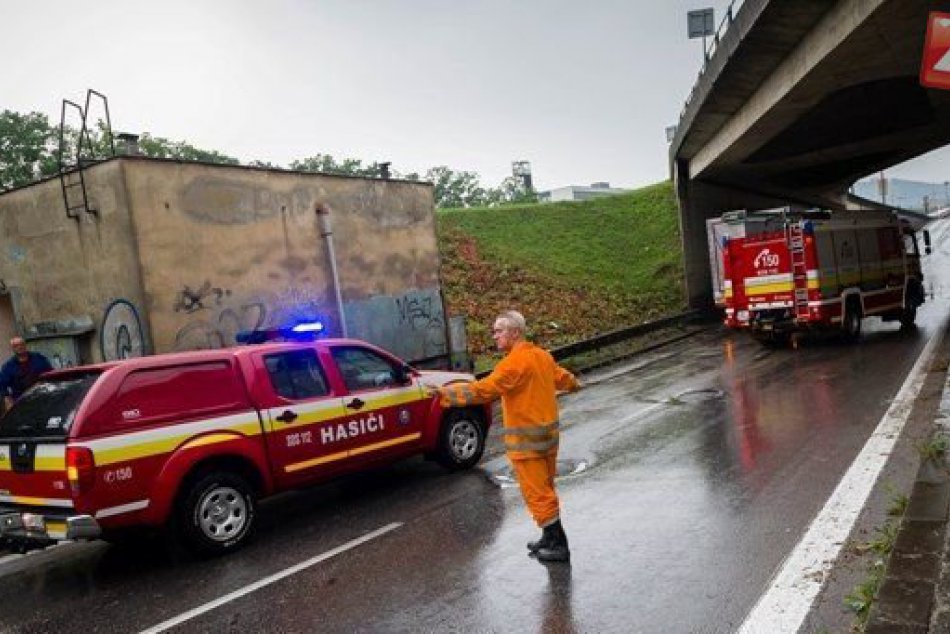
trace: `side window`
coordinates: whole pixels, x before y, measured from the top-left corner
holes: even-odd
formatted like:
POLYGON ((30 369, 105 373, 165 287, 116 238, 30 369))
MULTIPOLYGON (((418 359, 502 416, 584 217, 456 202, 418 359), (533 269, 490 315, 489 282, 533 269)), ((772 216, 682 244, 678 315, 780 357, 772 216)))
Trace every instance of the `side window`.
POLYGON ((401 374, 390 360, 369 349, 356 347, 338 347, 332 349, 331 353, 348 390, 354 391, 378 388, 396 385, 400 382, 396 379, 401 374))
POLYGON ((908 255, 915 256, 919 255, 917 244, 915 238, 913 234, 906 233, 903 237, 904 237, 904 243, 905 253, 908 255))
POLYGON ((326 380, 314 350, 299 350, 297 351, 266 355, 264 361, 274 390, 281 396, 288 399, 299 400, 324 396, 329 394, 326 380))

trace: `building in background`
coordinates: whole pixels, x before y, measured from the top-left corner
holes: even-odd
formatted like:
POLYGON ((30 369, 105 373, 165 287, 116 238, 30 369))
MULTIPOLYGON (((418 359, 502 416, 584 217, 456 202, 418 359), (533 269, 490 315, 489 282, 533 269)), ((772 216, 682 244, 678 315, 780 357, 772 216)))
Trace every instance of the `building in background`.
POLYGON ((903 209, 930 212, 950 205, 950 182, 936 183, 921 182, 896 178, 883 178, 879 175, 858 181, 852 187, 852 193, 866 199, 903 209))
POLYGON ((614 195, 629 191, 628 189, 620 188, 611 188, 609 182, 596 182, 588 186, 582 186, 574 185, 543 191, 538 193, 538 202, 580 201, 598 197, 614 195))
POLYGON ((0 342, 17 333, 63 366, 164 352, 234 345, 239 331, 287 326, 315 319, 327 322, 329 334, 365 339, 410 360, 447 359, 451 353, 450 330, 441 294, 432 186, 426 183, 352 177, 157 159, 128 155, 108 159, 65 174, 0 194, 0 342), (83 191, 81 206, 64 201, 66 191, 83 191), (317 208, 332 214, 332 242, 325 218, 318 217, 317 208))

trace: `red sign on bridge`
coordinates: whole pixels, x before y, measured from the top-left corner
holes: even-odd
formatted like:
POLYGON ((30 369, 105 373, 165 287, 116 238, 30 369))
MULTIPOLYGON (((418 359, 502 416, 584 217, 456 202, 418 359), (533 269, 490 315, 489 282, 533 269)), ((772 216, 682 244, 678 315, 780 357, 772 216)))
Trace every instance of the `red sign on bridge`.
POLYGON ((933 88, 950 89, 950 13, 936 12, 931 12, 928 19, 928 24, 920 74, 920 83, 924 86, 933 88))

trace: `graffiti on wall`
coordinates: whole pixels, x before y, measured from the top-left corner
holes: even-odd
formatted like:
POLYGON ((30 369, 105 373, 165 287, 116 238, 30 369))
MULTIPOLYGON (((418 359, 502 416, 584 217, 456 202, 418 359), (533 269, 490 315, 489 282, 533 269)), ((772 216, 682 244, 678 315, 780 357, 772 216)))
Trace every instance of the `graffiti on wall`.
POLYGON ((449 353, 446 337, 445 318, 438 288, 409 291, 395 296, 380 296, 346 303, 346 313, 350 335, 379 345, 408 360, 417 360, 449 353))
POLYGON ((137 310, 132 303, 124 299, 116 299, 105 309, 100 332, 100 339, 101 353, 103 360, 115 360, 141 356, 145 355, 145 344, 143 331, 137 310))
POLYGON ((238 298, 231 290, 217 287, 206 281, 197 291, 191 291, 187 285, 179 292, 173 307, 175 312, 184 312, 190 317, 175 333, 174 349, 179 350, 220 348, 236 345, 239 332, 284 326, 314 319, 328 320, 323 295, 310 289, 290 288, 279 291, 269 298, 263 297, 238 298))
POLYGON ((215 305, 220 305, 224 297, 230 295, 230 290, 213 287, 208 280, 203 285, 196 290, 192 290, 189 286, 185 285, 182 290, 178 293, 174 306, 174 312, 181 312, 192 313, 202 309, 210 307, 210 303, 213 299, 215 305), (208 302, 208 307, 204 304, 208 302))
MULTIPOLYGON (((212 349, 236 345, 238 332, 288 326, 316 319, 322 320, 331 336, 339 335, 339 329, 334 322, 337 315, 335 304, 324 293, 307 286, 288 286, 266 294, 243 296, 234 291, 206 281, 198 286, 185 286, 178 292, 171 308, 179 316, 172 346, 175 350, 212 349)), ((345 303, 349 335, 381 346, 409 360, 414 360, 448 354, 446 321, 438 288, 404 292, 395 296, 377 296, 345 303)))
POLYGON ((431 295, 421 295, 413 293, 403 295, 395 299, 400 326, 415 330, 443 329, 444 325, 441 308, 431 295))

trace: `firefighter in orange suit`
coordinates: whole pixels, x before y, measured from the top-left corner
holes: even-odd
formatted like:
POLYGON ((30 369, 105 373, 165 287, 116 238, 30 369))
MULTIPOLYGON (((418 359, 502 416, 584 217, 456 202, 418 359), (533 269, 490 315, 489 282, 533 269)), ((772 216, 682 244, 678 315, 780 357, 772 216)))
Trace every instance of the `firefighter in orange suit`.
POLYGON ((537 541, 528 543, 528 552, 543 561, 569 561, 570 556, 567 539, 560 520, 560 506, 554 483, 559 437, 559 413, 556 397, 557 391, 575 391, 581 385, 570 372, 559 366, 548 352, 524 339, 526 327, 524 317, 516 311, 507 311, 498 316, 493 326, 493 337, 498 348, 506 354, 488 377, 473 383, 456 384, 437 389, 443 407, 457 407, 489 402, 501 397, 504 426, 505 445, 527 507, 538 526, 542 528, 542 537, 537 541))

